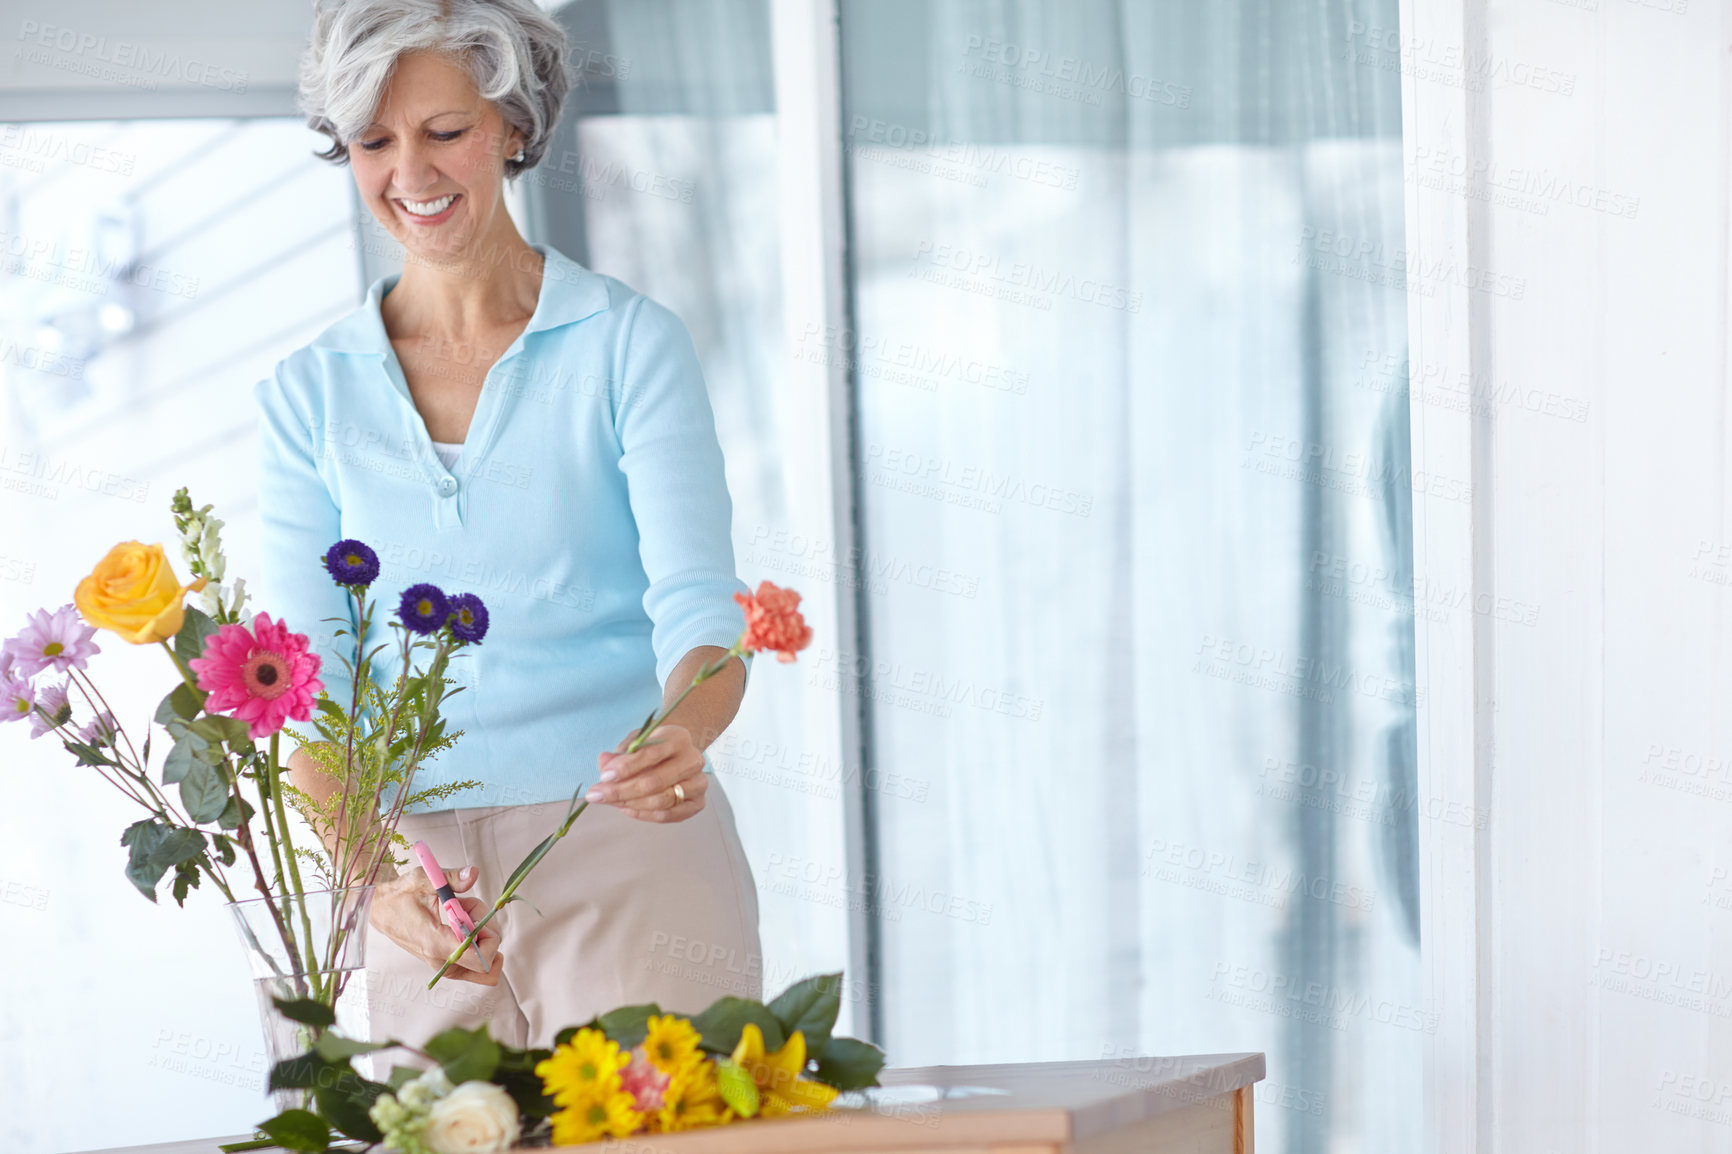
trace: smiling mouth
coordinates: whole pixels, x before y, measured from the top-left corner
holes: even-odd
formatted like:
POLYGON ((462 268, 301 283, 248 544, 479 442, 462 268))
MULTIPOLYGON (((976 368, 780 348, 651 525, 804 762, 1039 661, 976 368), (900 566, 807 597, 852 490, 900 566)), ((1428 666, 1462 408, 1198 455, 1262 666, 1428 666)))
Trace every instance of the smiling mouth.
POLYGON ((394 202, 402 208, 405 215, 419 224, 430 224, 442 222, 453 212, 457 203, 461 198, 461 194, 447 194, 440 197, 422 201, 398 199, 394 202))

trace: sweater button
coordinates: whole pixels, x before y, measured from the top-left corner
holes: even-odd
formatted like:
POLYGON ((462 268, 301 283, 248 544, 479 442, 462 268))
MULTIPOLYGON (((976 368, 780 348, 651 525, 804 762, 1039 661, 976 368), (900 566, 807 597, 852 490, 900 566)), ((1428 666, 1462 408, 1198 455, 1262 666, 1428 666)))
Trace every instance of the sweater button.
POLYGON ((457 491, 457 480, 448 476, 441 479, 438 487, 440 492, 446 496, 451 496, 457 491))

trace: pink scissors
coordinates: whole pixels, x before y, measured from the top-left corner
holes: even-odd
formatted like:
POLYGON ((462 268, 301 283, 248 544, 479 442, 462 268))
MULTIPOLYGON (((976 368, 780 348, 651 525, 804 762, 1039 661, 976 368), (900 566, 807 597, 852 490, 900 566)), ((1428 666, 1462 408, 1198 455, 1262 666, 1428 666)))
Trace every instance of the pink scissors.
MULTIPOLYGON (((440 908, 450 929, 459 940, 466 938, 474 929, 474 924, 452 889, 430 847, 423 841, 417 841, 411 848, 427 877, 435 889, 440 908)), ((471 944, 484 971, 490 969, 481 953, 478 939, 471 944)))

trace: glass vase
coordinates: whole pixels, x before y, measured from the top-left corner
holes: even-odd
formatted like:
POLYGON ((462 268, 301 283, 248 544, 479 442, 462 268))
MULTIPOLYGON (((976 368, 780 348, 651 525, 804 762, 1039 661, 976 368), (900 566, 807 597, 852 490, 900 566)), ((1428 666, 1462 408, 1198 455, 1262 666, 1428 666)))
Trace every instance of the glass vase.
MULTIPOLYGON (((357 886, 233 902, 228 907, 249 963, 259 1009, 267 1059, 265 1077, 278 1062, 298 1056, 310 1048, 325 1030, 287 1018, 272 1001, 309 999, 331 1008, 333 1013, 350 977, 364 967, 367 918, 374 887, 357 886)), ((307 1107, 308 1090, 280 1089, 268 1094, 278 1111, 307 1107)))

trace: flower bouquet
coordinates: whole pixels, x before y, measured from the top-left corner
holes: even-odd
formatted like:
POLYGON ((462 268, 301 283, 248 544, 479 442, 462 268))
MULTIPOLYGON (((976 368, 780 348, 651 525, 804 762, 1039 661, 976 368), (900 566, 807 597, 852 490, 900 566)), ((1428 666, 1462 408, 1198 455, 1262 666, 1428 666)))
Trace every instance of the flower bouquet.
MULTIPOLYGON (((321 1154, 345 1138, 410 1154, 500 1154, 518 1144, 568 1146, 607 1138, 698 1129, 749 1119, 811 1114, 827 1110, 839 1093, 875 1085, 885 1055, 869 1043, 831 1034, 841 1005, 839 972, 800 981, 767 1004, 729 995, 692 1017, 664 1013, 656 1004, 622 1007, 558 1032, 550 1049, 517 1049, 492 1039, 486 1028, 446 1030, 417 1047, 395 1040, 356 1042, 330 1029, 306 1052, 271 1068, 270 1086, 311 1091, 312 1108, 287 1110, 260 1124, 261 1139, 223 1147, 231 1151, 271 1144, 308 1154, 321 1154), (394 1066, 387 1083, 365 1079, 352 1068, 353 1057, 396 1048, 430 1062, 428 1069, 394 1066)), ((284 1005, 286 1012, 329 1022, 325 1007, 310 1002, 284 1005)))
MULTIPOLYGON (((264 1010, 268 996, 333 1007, 359 963, 370 887, 402 841, 395 824, 406 806, 472 787, 466 782, 416 790, 417 765, 454 742, 460 731, 447 731, 439 707, 453 693, 444 676, 452 653, 482 641, 488 624, 485 606, 473 595, 448 597, 431 585, 415 585, 402 593, 394 622, 403 669, 388 691, 375 684, 365 640, 375 609, 365 593, 380 571, 375 554, 359 541, 339 541, 320 559, 328 576, 351 595, 354 613, 334 634, 352 638, 353 658, 343 658, 353 691, 346 710, 324 693, 320 656, 309 651, 308 638, 266 613, 247 614, 244 580, 226 586, 219 521, 208 505, 195 510, 183 488, 171 503, 181 547, 195 580, 182 586, 160 546, 131 541, 116 545, 77 586, 72 604, 31 614, 24 629, 0 646, 0 721, 28 719, 33 739, 53 733, 80 766, 87 766, 147 811, 121 835, 127 879, 152 902, 165 876, 177 905, 207 880, 227 900, 252 959, 264 1010), (153 765, 150 726, 138 744, 117 717, 88 669, 101 628, 134 645, 160 645, 173 667, 172 684, 152 718, 172 744, 153 765), (321 799, 285 781, 278 738, 289 721, 310 722, 321 741, 292 732, 334 787, 321 799), (321 834, 317 845, 297 845, 288 817, 293 807, 321 834), (431 652, 424 671, 413 668, 412 656, 431 652), (203 608, 182 605, 191 593, 201 594, 203 608)), ((316 1036, 323 1026, 304 1015, 285 1036, 266 1013, 267 1039, 276 1051, 316 1036)))
MULTIPOLYGON (((266 613, 249 614, 244 580, 226 584, 219 520, 193 505, 183 487, 170 506, 193 581, 182 586, 160 545, 117 544, 78 585, 71 605, 32 614, 23 630, 0 646, 0 721, 29 720, 32 739, 53 733, 79 765, 90 768, 147 811, 122 834, 128 880, 153 903, 165 876, 177 905, 206 880, 225 897, 250 956, 273 1061, 270 1088, 281 1105, 311 1106, 344 1134, 373 1133, 369 1110, 385 1087, 333 1069, 370 1048, 332 1032, 338 998, 362 964, 368 903, 380 870, 408 845, 396 828, 405 808, 479 786, 470 780, 416 789, 416 768, 462 734, 445 726, 440 707, 457 691, 444 676, 454 652, 483 642, 490 619, 480 598, 418 583, 403 590, 394 607, 400 672, 388 689, 374 675, 372 585, 381 571, 376 554, 359 540, 336 541, 317 561, 351 603, 332 636, 350 639, 343 672, 351 687, 347 709, 329 696, 307 637, 266 613), (172 744, 153 765, 151 727, 135 745, 88 670, 99 628, 135 645, 160 645, 175 674, 152 719, 172 744), (286 780, 278 741, 284 731, 310 755, 327 787, 311 793, 286 780), (294 809, 318 835, 314 845, 297 845, 288 814, 294 809), (312 734, 286 729, 290 721, 311 724, 312 734), (182 604, 198 593, 202 608, 182 604)), ((605 1085, 630 1089, 632 1106, 617 1092, 600 1107, 610 1134, 634 1117, 638 1126, 679 1128, 689 1107, 693 1125, 812 1105, 825 1091, 876 1073, 883 1057, 864 1043, 830 1037, 835 994, 815 978, 766 1006, 726 998, 688 1023, 691 1065, 649 1062, 605 1076, 605 1085), (798 1076, 816 1062, 815 1082, 798 1076)), ((563 1035, 528 1066, 480 1032, 441 1034, 423 1050, 457 1083, 493 1079, 513 1092, 528 1117, 552 1117, 555 1137, 590 1132, 594 1104, 560 1079, 574 1046, 641 1046, 656 1007, 632 1007, 563 1035), (553 1078, 543 1099, 541 1062, 553 1078)), ((656 740, 655 731, 690 692, 737 656, 771 649, 786 663, 812 640, 795 592, 762 582, 754 595, 737 594, 747 626, 733 645, 630 737, 628 753, 656 740)), ((586 806, 580 784, 563 822, 512 873, 495 903, 427 985, 436 983, 571 826, 586 806)), ((310 1110, 282 1114, 285 1140, 310 1110)), ((424 1084, 398 1106, 441 1097, 424 1084)))

